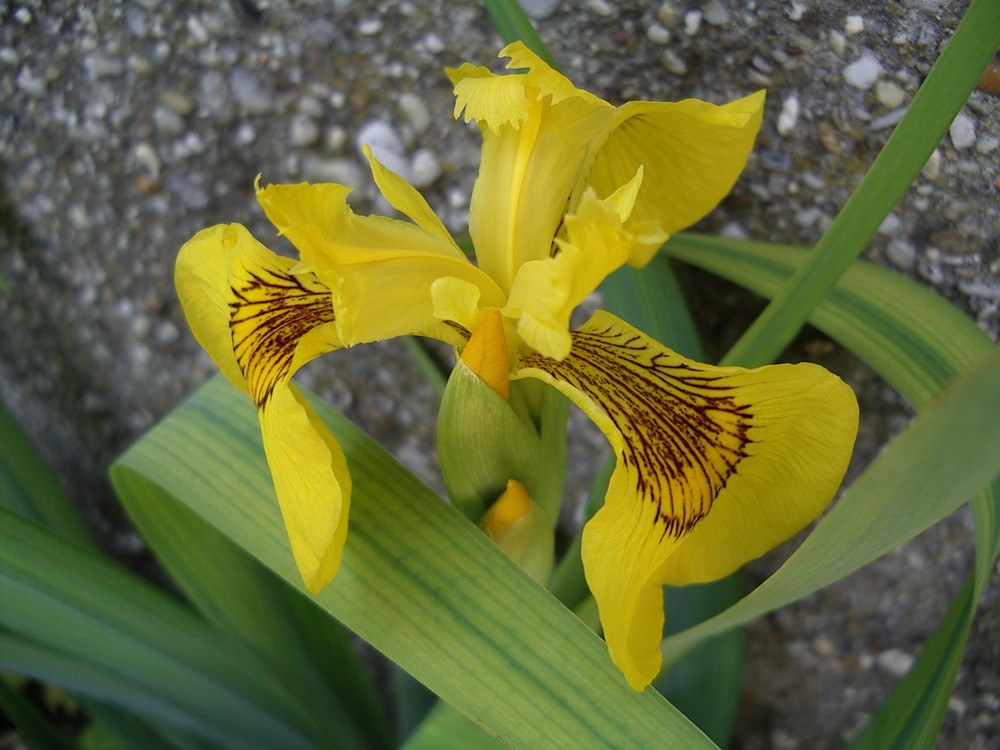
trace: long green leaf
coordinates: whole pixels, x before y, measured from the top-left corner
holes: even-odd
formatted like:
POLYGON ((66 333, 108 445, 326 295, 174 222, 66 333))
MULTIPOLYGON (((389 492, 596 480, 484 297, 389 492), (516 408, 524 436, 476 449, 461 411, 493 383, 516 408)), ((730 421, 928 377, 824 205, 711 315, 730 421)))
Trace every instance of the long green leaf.
MULTIPOLYGON (((810 315, 807 320, 861 358, 918 409, 930 401, 953 377, 995 352, 996 347, 966 315, 938 295, 903 276, 861 261, 853 264, 810 315)), ((765 297, 773 297, 808 260, 810 253, 796 247, 709 237, 682 232, 672 237, 664 248, 671 257, 702 268, 737 283, 765 297)))
MULTIPOLYGON (((514 747, 646 747, 662 745, 668 738, 676 748, 702 748, 715 746, 656 692, 632 692, 609 660, 604 643, 516 567, 477 530, 350 423, 320 405, 320 412, 342 442, 350 464, 354 486, 349 533, 342 568, 334 583, 316 597, 318 603, 489 732, 514 747)), ((251 402, 222 380, 216 378, 138 443, 111 470, 118 477, 129 472, 144 475, 196 512, 294 585, 302 586, 292 560, 262 453, 258 425, 251 402)))
POLYGON ((134 523, 174 582, 211 622, 243 639, 262 655, 303 705, 308 705, 325 735, 336 736, 344 747, 387 747, 390 742, 386 717, 381 712, 376 694, 348 640, 344 628, 187 508, 179 505, 160 488, 133 475, 117 477, 116 489, 134 523))
POLYGON ((0 508, 0 626, 10 632, 0 635, 0 668, 58 684, 82 696, 123 706, 155 723, 164 722, 232 748, 276 747, 313 748, 311 719, 278 684, 274 674, 248 648, 222 635, 164 594, 97 555, 68 542, 22 516, 0 508))
POLYGON ((51 526, 64 536, 80 544, 96 549, 96 545, 76 509, 59 483, 53 471, 45 462, 22 428, 14 419, 0 400, 0 505, 51 526))
POLYGON ((467 750, 471 748, 478 750, 503 750, 506 746, 498 740, 485 734, 480 727, 444 703, 439 702, 422 723, 418 729, 403 746, 402 750, 467 750))
POLYGON ((886 216, 907 189, 937 145, 1000 44, 1000 2, 996 0, 974 0, 971 6, 866 176, 819 242, 809 257, 727 355, 723 363, 753 367, 771 362, 790 341, 826 292, 861 252, 886 216))

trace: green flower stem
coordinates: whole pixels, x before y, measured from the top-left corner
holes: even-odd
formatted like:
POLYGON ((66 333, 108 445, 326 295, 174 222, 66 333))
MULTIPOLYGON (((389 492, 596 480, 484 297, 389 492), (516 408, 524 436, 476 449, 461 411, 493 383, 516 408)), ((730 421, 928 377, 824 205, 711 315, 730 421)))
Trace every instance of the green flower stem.
POLYGON ((947 129, 1000 44, 1000 2, 996 0, 974 0, 968 11, 865 178, 821 239, 806 261, 723 359, 722 364, 752 367, 772 362, 795 335, 817 303, 861 252, 886 216, 911 184, 947 129))

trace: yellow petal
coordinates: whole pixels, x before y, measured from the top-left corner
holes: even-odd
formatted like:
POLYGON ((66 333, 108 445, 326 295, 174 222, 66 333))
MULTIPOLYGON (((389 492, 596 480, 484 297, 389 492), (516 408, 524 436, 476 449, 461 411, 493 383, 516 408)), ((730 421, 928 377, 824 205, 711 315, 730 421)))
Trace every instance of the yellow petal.
MULTIPOLYGON (((618 109, 607 141, 599 153, 587 181, 599 195, 605 195, 632 176, 640 164, 646 168, 640 194, 627 227, 655 220, 668 235, 693 224, 714 208, 730 190, 744 167, 761 122, 765 92, 758 92, 720 107, 694 99, 677 102, 629 102, 618 109)), ((656 248, 648 245, 639 248, 631 263, 637 265, 647 263, 656 248)))
POLYGON ((199 233, 182 248, 178 258, 176 276, 178 292, 194 334, 231 380, 249 393, 257 405, 264 446, 296 564, 308 589, 315 592, 328 583, 339 565, 345 535, 351 483, 344 455, 335 439, 289 382, 295 371, 314 357, 338 347, 330 290, 311 273, 292 273, 294 261, 270 252, 239 225, 216 226, 199 233))
POLYGON ((489 308, 473 332, 462 352, 461 359, 468 368, 505 400, 509 399, 509 359, 503 321, 500 312, 497 308, 489 308))
MULTIPOLYGON (((470 204, 470 229, 480 267, 496 281, 502 290, 509 290, 517 270, 526 261, 547 258, 571 194, 578 189, 612 121, 614 110, 609 104, 578 88, 520 45, 512 45, 505 50, 517 64, 530 66, 527 73, 498 76, 470 66, 452 72, 458 106, 479 123, 483 134, 482 161, 470 204)), ((635 169, 617 185, 624 183, 635 173, 635 169)))
POLYGON ((677 355, 608 313, 599 313, 572 334, 572 353, 561 362, 534 355, 524 357, 514 377, 537 377, 555 386, 588 414, 609 439, 618 461, 602 508, 586 526, 582 551, 588 582, 597 602, 611 656, 634 688, 643 689, 658 673, 661 661, 658 645, 663 633, 662 584, 714 580, 796 533, 823 510, 838 487, 850 456, 857 425, 857 406, 852 392, 840 380, 816 365, 777 365, 750 370, 705 366, 677 355))
POLYGON ((274 391, 271 397, 258 411, 265 450, 296 565, 308 590, 315 594, 329 583, 339 568, 347 532, 351 487, 351 480, 346 460, 340 445, 294 386, 284 380, 274 391))
POLYGON ((518 320, 518 333, 527 345, 547 357, 562 359, 569 354, 571 344, 569 326, 571 313, 600 283, 607 275, 625 263, 631 255, 636 237, 622 228, 622 212, 626 218, 631 207, 628 195, 634 195, 641 176, 641 171, 613 197, 613 201, 597 200, 592 190, 586 191, 576 213, 565 218, 566 240, 557 240, 557 253, 552 257, 525 263, 517 273, 504 314, 518 320))
POLYGON ((230 305, 233 296, 230 281, 230 269, 234 263, 265 266, 269 264, 287 270, 294 262, 280 257, 265 248, 241 224, 214 226, 200 231, 181 247, 175 265, 175 286, 188 324, 194 336, 231 383, 241 389, 246 391, 246 383, 234 353, 230 323, 230 305))
POLYGON ((374 180, 380 191, 392 207, 409 218, 422 229, 442 240, 446 248, 452 250, 455 257, 464 259, 464 255, 458 247, 444 225, 420 193, 400 176, 385 167, 374 157, 369 146, 364 144, 363 151, 369 161, 374 180))
MULTIPOLYGON (((346 200, 349 189, 338 184, 269 185, 257 194, 269 218, 298 249, 302 259, 297 269, 312 271, 331 288, 337 313, 337 329, 345 346, 407 334, 434 331, 440 321, 435 317, 431 286, 438 278, 455 277, 479 287, 484 304, 501 305, 504 298, 494 282, 467 260, 450 238, 444 239, 438 230, 399 220, 376 216, 359 216, 350 209, 346 200)), ((395 183, 388 193, 426 224, 429 220, 412 195, 395 183)), ((383 169, 379 178, 385 185, 393 181, 383 169)))

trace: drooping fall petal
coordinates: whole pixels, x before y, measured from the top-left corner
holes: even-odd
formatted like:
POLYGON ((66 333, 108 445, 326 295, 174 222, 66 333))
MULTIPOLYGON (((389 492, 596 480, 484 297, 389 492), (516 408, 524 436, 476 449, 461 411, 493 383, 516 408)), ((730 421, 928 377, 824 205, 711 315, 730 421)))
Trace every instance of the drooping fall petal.
POLYGON ((815 364, 777 365, 750 370, 703 365, 681 357, 610 314, 599 312, 585 325, 572 332, 572 351, 562 362, 532 354, 523 357, 514 377, 536 377, 555 386, 577 404, 607 436, 618 459, 602 508, 585 527, 582 551, 588 582, 596 600, 611 656, 635 689, 645 688, 659 671, 663 620, 662 584, 715 580, 798 532, 828 505, 846 469, 857 427, 857 404, 851 389, 815 364))
POLYGON ((375 171, 381 185, 387 186, 387 198, 398 200, 403 210, 409 210, 417 223, 377 216, 359 216, 347 204, 348 187, 330 184, 269 185, 258 192, 258 198, 270 220, 298 249, 302 259, 296 270, 312 271, 331 288, 337 315, 337 329, 345 346, 416 333, 434 333, 441 324, 435 316, 430 288, 437 279, 453 277, 477 287, 485 304, 499 305, 504 298, 494 282, 467 260, 423 202, 389 171, 378 165, 375 171))
POLYGON ((214 226, 199 233, 183 246, 177 260, 175 281, 185 314, 196 338, 233 383, 247 392, 257 405, 264 446, 296 564, 308 589, 315 592, 327 584, 338 570, 346 534, 351 482, 346 461, 340 445, 289 381, 296 370, 314 357, 339 347, 330 290, 312 274, 292 273, 295 262, 267 250, 240 224, 214 226))
MULTIPOLYGON (((661 229, 669 234, 689 226, 707 214, 728 194, 745 165, 761 122, 764 96, 762 91, 721 106, 693 99, 676 102, 630 102, 618 108, 607 140, 599 151, 587 181, 599 196, 606 194, 629 179, 640 165, 646 168, 642 188, 626 228, 652 221, 659 222, 661 229)), ((655 245, 640 246, 630 262, 634 265, 643 265, 653 256, 655 245)))

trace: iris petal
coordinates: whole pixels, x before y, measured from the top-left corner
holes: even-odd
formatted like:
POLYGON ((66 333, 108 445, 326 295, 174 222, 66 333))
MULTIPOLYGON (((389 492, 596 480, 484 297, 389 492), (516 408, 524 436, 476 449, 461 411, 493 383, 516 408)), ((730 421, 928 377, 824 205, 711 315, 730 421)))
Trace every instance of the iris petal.
POLYGON ((597 312, 587 324, 572 332, 572 353, 560 362, 534 353, 523 358, 514 377, 536 377, 555 386, 581 408, 607 436, 618 459, 603 506, 584 529, 583 556, 588 582, 597 602, 610 653, 634 689, 643 689, 658 673, 661 661, 658 645, 663 633, 662 584, 712 580, 723 576, 797 532, 823 510, 835 492, 846 468, 857 427, 857 405, 852 391, 837 378, 814 364, 778 365, 749 370, 703 365, 679 356, 608 313, 597 312))
POLYGON ((351 483, 347 464, 340 445, 289 381, 296 370, 314 357, 341 346, 336 332, 330 290, 312 274, 291 272, 295 262, 267 250, 241 225, 220 225, 200 232, 180 249, 176 269, 176 284, 183 308, 196 337, 232 382, 246 391, 257 405, 264 447, 295 561, 307 588, 316 592, 329 582, 339 566, 346 532, 351 483))
MULTIPOLYGON (((695 223, 715 207, 731 189, 744 167, 761 122, 765 92, 757 93, 721 106, 693 99, 676 102, 630 102, 617 109, 609 136, 597 156, 587 182, 600 195, 605 195, 631 177, 641 164, 645 169, 644 183, 627 227, 656 220, 668 235, 695 223)), ((655 244, 638 248, 631 262, 636 266, 646 263, 655 251, 655 244)))
MULTIPOLYGON (((456 113, 464 109, 466 117, 477 120, 484 136, 481 164, 470 205, 470 229, 480 266, 507 292, 517 271, 525 262, 547 258, 571 196, 580 185, 612 121, 614 109, 610 104, 577 88, 518 43, 503 50, 517 63, 529 66, 529 72, 499 76, 469 65, 448 72, 456 86, 456 113)), ((635 168, 616 187, 635 175, 635 168)))
POLYGON ((337 314, 337 329, 345 346, 416 333, 443 335, 439 320, 435 317, 431 286, 439 278, 453 277, 478 287, 483 304, 501 305, 504 297, 494 282, 467 260, 440 225, 430 218, 430 209, 386 169, 375 169, 381 184, 387 186, 388 196, 410 212, 419 224, 385 217, 356 215, 347 204, 348 187, 330 184, 269 185, 257 194, 272 223, 298 248, 302 259, 297 269, 312 271, 331 288, 337 314))
POLYGON ((569 325, 571 313, 600 283, 606 276, 624 264, 629 259, 637 238, 622 228, 622 210, 626 217, 631 208, 628 197, 642 179, 639 172, 629 183, 616 193, 614 202, 598 200, 591 189, 584 194, 576 213, 565 218, 566 240, 557 240, 556 252, 552 257, 526 262, 517 273, 504 314, 518 320, 518 333, 527 345, 547 357, 561 359, 569 355, 571 343, 569 325))

